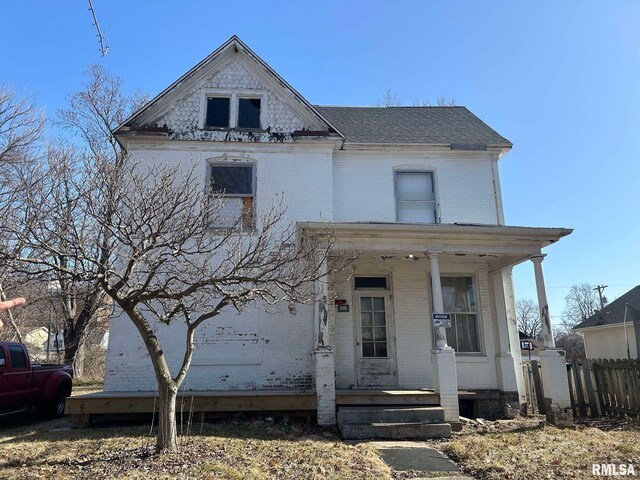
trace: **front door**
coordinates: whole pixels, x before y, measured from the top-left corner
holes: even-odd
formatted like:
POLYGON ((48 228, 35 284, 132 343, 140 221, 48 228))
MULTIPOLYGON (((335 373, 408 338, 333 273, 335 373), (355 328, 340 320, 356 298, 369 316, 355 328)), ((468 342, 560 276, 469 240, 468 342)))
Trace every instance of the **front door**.
POLYGON ((397 378, 395 354, 395 341, 391 300, 390 294, 381 292, 369 293, 362 292, 356 295, 356 347, 358 386, 367 387, 392 387, 397 386, 397 378))

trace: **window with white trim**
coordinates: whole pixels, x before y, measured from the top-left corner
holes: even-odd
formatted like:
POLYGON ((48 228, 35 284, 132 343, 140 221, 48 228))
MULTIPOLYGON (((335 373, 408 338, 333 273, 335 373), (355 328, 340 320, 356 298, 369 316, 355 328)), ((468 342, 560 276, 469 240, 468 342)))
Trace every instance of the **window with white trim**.
POLYGON ((476 297, 473 276, 441 276, 441 282, 443 299, 444 313, 451 313, 451 327, 446 329, 447 342, 456 352, 465 353, 481 353, 476 297))
POLYGON ((206 98, 206 109, 205 126, 209 127, 224 128, 228 128, 230 124, 230 97, 211 96, 206 98))
POLYGON ((209 181, 210 208, 216 210, 215 218, 211 220, 213 228, 221 228, 236 227, 242 229, 247 229, 253 227, 255 187, 254 165, 248 164, 228 163, 230 164, 210 164, 209 181), (222 206, 215 200, 222 200, 222 206))
POLYGON ((222 90, 214 90, 204 93, 203 105, 204 111, 201 118, 201 126, 204 128, 215 129, 219 128, 224 129, 234 128, 251 130, 262 129, 264 120, 263 117, 264 113, 263 110, 265 94, 260 91, 255 92, 247 91, 233 92, 222 90))
POLYGON ((415 171, 395 171, 396 216, 398 222, 417 223, 437 223, 437 218, 433 176, 433 172, 415 171))

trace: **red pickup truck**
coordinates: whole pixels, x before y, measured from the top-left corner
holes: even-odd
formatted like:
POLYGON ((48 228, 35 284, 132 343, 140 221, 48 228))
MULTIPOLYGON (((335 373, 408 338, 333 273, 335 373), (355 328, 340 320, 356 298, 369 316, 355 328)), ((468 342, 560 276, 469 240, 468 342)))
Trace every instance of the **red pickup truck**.
POLYGON ((0 415, 28 408, 35 407, 47 414, 56 417, 63 416, 65 408, 66 399, 71 393, 73 372, 71 366, 61 365, 48 365, 32 364, 26 348, 22 343, 6 342, 0 341, 0 415))

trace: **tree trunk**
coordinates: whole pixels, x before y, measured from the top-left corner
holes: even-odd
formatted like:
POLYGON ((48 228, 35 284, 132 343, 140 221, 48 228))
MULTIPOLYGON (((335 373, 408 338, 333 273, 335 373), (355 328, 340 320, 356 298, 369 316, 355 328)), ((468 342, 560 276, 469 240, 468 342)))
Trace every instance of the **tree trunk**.
POLYGON ((159 414, 157 442, 156 447, 159 452, 175 452, 178 450, 177 439, 176 405, 178 388, 173 382, 169 383, 163 381, 159 381, 159 414))
MULTIPOLYGON (((78 343, 74 337, 68 334, 66 329, 63 334, 64 340, 64 357, 63 364, 71 364, 73 367, 75 356, 79 349, 78 343)), ((74 372, 75 375, 75 369, 74 372)))
POLYGON ((80 344, 77 349, 73 358, 72 362, 73 374, 75 379, 84 378, 84 368, 85 348, 84 344, 80 344))

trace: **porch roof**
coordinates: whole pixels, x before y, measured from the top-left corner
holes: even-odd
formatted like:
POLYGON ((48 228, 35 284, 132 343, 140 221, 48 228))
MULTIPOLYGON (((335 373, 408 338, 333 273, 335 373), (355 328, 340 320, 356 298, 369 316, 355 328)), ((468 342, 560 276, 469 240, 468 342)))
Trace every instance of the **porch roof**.
POLYGON ((443 256, 456 257, 475 257, 489 263, 492 270, 500 270, 522 262, 534 256, 541 255, 541 249, 570 234, 574 230, 566 228, 550 228, 471 224, 419 224, 363 222, 300 222, 299 228, 310 233, 329 234, 335 235, 335 248, 340 250, 349 249, 359 249, 363 255, 410 255, 421 256, 429 252, 440 252, 443 256))

